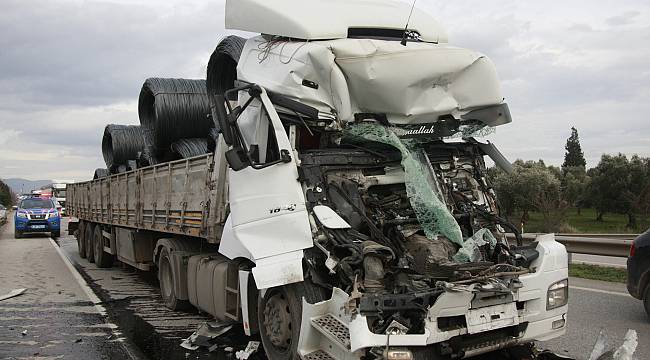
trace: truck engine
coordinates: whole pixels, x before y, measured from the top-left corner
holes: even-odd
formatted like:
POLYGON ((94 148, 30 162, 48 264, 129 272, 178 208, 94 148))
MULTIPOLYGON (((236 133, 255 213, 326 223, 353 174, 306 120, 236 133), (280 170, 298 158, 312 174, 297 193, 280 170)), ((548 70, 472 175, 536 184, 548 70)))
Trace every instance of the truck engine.
MULTIPOLYGON (((412 161, 406 164, 398 149, 385 143, 365 141, 362 137, 344 136, 336 147, 305 151, 302 155, 301 175, 308 187, 306 193, 314 214, 312 218, 319 229, 309 263, 314 283, 331 288, 335 286, 349 292, 364 293, 358 300, 358 311, 372 319, 370 326, 375 333, 385 333, 388 327, 398 326, 407 333, 422 333, 427 310, 447 286, 480 282, 490 288, 508 290, 519 287, 518 276, 529 272, 528 265, 539 256, 534 248, 508 246, 505 231, 518 233, 515 227, 499 215, 496 197, 486 178, 486 168, 480 143, 473 139, 450 142, 440 140, 421 142, 414 139, 411 145, 404 147, 412 161), (413 179, 422 183, 406 183, 408 171, 423 175, 413 179)), ((376 130, 378 126, 359 124, 363 128, 376 130)))

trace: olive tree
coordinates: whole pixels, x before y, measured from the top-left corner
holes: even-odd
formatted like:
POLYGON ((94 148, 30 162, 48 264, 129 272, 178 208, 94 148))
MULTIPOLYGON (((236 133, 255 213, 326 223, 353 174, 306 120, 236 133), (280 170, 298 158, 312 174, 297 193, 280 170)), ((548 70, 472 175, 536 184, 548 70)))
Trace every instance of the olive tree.
POLYGON ((503 210, 507 215, 511 215, 514 211, 520 211, 522 215, 520 221, 524 225, 529 219, 530 211, 539 211, 543 217, 545 230, 552 231, 560 224, 564 216, 565 204, 561 198, 561 183, 554 171, 545 166, 542 160, 537 162, 517 160, 514 164, 514 171, 510 174, 500 171, 495 172, 492 182, 503 210))

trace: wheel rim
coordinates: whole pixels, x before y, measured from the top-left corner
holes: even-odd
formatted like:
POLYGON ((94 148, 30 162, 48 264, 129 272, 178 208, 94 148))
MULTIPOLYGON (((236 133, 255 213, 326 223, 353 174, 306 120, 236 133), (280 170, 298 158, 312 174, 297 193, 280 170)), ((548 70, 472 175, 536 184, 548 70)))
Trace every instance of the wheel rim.
POLYGON ((267 299, 264 309, 264 324, 265 332, 272 345, 278 350, 285 351, 291 347, 292 327, 291 314, 288 301, 287 300, 283 293, 275 293, 267 299))
POLYGON ((166 257, 165 257, 161 263, 161 280, 160 278, 161 292, 164 299, 167 300, 171 297, 172 289, 171 285, 172 283, 172 279, 170 265, 166 257))

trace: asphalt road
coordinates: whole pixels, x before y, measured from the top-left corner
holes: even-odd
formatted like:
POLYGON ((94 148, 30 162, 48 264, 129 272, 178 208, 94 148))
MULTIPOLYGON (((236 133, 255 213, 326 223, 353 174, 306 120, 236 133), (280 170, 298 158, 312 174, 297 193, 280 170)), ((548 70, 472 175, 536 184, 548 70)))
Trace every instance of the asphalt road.
POLYGON ((568 321, 568 331, 564 337, 541 344, 545 348, 551 349, 559 354, 570 355, 578 359, 587 359, 592 350, 600 331, 604 333, 611 348, 620 346, 628 329, 636 330, 639 343, 635 354, 637 359, 650 359, 650 322, 644 310, 642 302, 631 297, 627 292, 624 284, 597 281, 575 278, 570 278, 570 291, 568 321))
POLYGON ((0 302, 0 359, 139 359, 138 352, 121 333, 118 327, 110 321, 103 307, 95 304, 99 301, 90 290, 77 280, 74 269, 68 266, 60 254, 57 247, 47 235, 35 235, 21 239, 14 239, 12 219, 10 215, 8 223, 0 229, 0 295, 4 295, 14 289, 28 288, 24 294, 0 302))
MULTIPOLYGON (((125 266, 118 266, 108 269, 99 269, 78 256, 73 236, 63 236, 56 245, 45 236, 14 240, 11 226, 5 226, 5 230, 0 236, 0 295, 15 288, 28 287, 27 293, 18 297, 0 302, 0 358, 36 358, 40 356, 50 358, 137 358, 138 351, 130 344, 135 344, 147 357, 171 359, 208 358, 208 353, 188 352, 179 346, 180 342, 208 318, 191 310, 187 312, 172 312, 166 309, 160 300, 154 274, 148 275, 125 266), (104 305, 93 305, 100 301, 104 305), (20 334, 27 329, 27 335, 20 334)), ((540 346, 577 359, 587 359, 600 331, 604 332, 611 347, 619 346, 628 328, 637 330, 639 341, 636 359, 650 359, 650 324, 644 312, 642 303, 628 295, 623 284, 618 284, 572 278, 569 305, 568 332, 564 337, 540 344, 540 346)))

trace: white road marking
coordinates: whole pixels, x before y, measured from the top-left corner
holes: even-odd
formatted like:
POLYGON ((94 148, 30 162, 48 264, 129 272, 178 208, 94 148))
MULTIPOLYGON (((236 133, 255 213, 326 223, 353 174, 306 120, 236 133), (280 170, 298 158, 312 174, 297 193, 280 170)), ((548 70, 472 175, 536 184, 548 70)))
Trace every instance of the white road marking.
POLYGON ((53 239, 49 238, 50 243, 55 249, 71 273, 78 284, 85 293, 89 299, 93 304, 95 308, 102 316, 106 316, 106 309, 101 305, 101 301, 92 290, 67 257, 63 252, 59 246, 55 243, 53 239))
POLYGON ((106 309, 101 304, 101 300, 96 295, 73 265, 67 256, 63 252, 53 239, 49 238, 51 244, 55 249, 72 274, 74 278, 93 304, 95 308, 104 318, 104 322, 111 331, 112 335, 115 339, 108 341, 119 343, 127 354, 129 359, 135 360, 140 358, 134 354, 129 346, 125 342, 126 338, 120 336, 123 334, 117 330, 118 326, 116 324, 109 322, 106 309))
POLYGON ((620 296, 633 298, 628 293, 598 289, 583 287, 575 286, 571 286, 570 284, 569 289, 569 290, 574 289, 593 292, 620 296))

